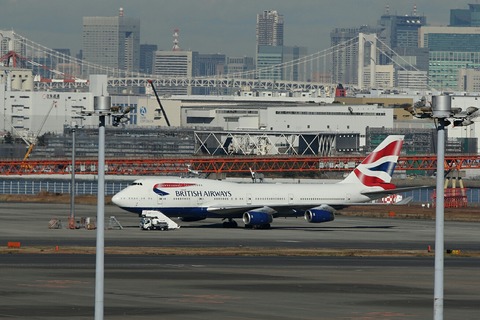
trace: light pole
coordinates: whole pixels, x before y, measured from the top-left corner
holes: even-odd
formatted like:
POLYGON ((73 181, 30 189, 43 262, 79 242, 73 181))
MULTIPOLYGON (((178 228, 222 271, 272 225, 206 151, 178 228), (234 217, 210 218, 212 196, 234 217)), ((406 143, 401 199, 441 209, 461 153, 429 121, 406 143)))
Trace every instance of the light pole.
POLYGON ((70 209, 69 228, 71 229, 75 229, 75 194, 76 190, 75 185, 75 168, 76 164, 75 164, 76 142, 76 129, 78 128, 78 124, 74 121, 72 121, 71 126, 72 139, 71 172, 71 186, 70 205, 70 209))
POLYGON ((445 148, 445 127, 451 124, 454 126, 467 126, 473 124, 472 119, 478 116, 478 108, 474 107, 469 107, 464 111, 459 108, 452 109, 451 104, 451 96, 446 95, 432 96, 431 117, 437 120, 437 161, 436 184, 436 220, 435 243, 435 265, 434 288, 434 320, 443 320, 444 298, 444 203, 444 194, 445 148))
POLYGON ((436 183, 436 218, 435 241, 435 265, 434 288, 434 320, 443 320, 444 292, 444 195, 445 147, 445 127, 453 124, 453 127, 473 125, 473 119, 480 115, 477 107, 470 106, 464 111, 460 108, 451 108, 452 98, 448 95, 439 95, 437 96, 432 96, 432 105, 428 106, 425 97, 413 105, 408 105, 404 108, 417 118, 429 118, 434 119, 437 123, 437 160, 436 183))
POLYGON ((444 95, 432 97, 432 117, 438 121, 437 128, 437 161, 436 184, 436 221, 435 244, 435 260, 434 291, 434 319, 439 320, 443 319, 444 285, 444 181, 444 172, 445 142, 445 130, 446 118, 451 117, 451 97, 444 95))
POLYGON ((97 204, 97 223, 96 246, 96 264, 95 287, 95 320, 103 320, 104 310, 104 240, 105 220, 104 216, 105 196, 105 128, 106 116, 112 115, 112 124, 117 127, 120 123, 124 123, 129 120, 126 115, 130 110, 128 107, 123 110, 111 107, 111 97, 107 96, 94 96, 94 108, 93 112, 81 112, 85 116, 99 116, 99 122, 98 158, 98 181, 97 204))
POLYGON ((104 216, 105 188, 105 116, 111 114, 111 97, 107 96, 96 96, 94 99, 94 111, 99 117, 99 131, 98 154, 98 183, 97 206, 97 228, 96 251, 96 274, 95 297, 95 320, 102 320, 104 313, 104 228, 105 221, 104 216))

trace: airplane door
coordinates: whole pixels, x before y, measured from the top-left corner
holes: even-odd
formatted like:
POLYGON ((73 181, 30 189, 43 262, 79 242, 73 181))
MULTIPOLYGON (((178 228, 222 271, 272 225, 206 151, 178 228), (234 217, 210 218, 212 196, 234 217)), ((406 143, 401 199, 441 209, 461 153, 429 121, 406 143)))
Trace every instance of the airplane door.
POLYGON ((251 205, 252 203, 252 198, 251 194, 247 194, 246 197, 246 201, 247 205, 251 205))
POLYGON ((164 205, 163 204, 163 198, 165 197, 158 195, 157 198, 157 204, 160 206, 164 205))
POLYGON ((351 194, 349 193, 347 193, 345 197, 346 202, 347 201, 350 201, 351 199, 351 194))
POLYGON ((294 195, 292 194, 288 194, 288 204, 293 204, 294 200, 294 195))

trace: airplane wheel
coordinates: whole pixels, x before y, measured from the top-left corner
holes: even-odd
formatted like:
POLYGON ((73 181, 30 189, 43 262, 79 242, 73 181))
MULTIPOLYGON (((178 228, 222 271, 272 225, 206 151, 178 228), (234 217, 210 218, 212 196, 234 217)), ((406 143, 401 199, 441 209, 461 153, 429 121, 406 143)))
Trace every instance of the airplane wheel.
POLYGON ((236 221, 232 220, 233 221, 227 221, 223 222, 223 227, 226 228, 234 228, 238 227, 238 225, 236 221))

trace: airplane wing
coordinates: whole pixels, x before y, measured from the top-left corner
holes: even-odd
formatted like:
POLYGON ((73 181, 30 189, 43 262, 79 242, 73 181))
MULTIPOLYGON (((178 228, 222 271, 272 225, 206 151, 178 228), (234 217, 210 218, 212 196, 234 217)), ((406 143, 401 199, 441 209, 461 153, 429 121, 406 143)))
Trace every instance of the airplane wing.
MULTIPOLYGON (((320 206, 316 203, 314 204, 292 205, 283 205, 253 206, 218 206, 212 205, 207 208, 207 211, 222 216, 230 218, 237 218, 242 217, 245 212, 253 211, 258 212, 266 213, 276 217, 280 216, 293 217, 303 216, 305 211, 320 206)), ((348 205, 326 205, 335 209, 340 209, 345 207, 348 205)))
POLYGON ((416 186, 414 187, 406 187, 391 189, 387 190, 371 191, 362 192, 362 194, 368 196, 372 196, 376 199, 391 195, 409 191, 427 188, 431 187, 429 186, 416 186))
POLYGON ((244 213, 251 210, 256 210, 264 208, 264 206, 257 206, 259 205, 253 206, 223 206, 212 205, 208 206, 207 211, 211 213, 217 214, 220 216, 230 216, 233 218, 238 217, 242 217, 243 213, 244 213))
MULTIPOLYGON (((253 211, 266 213, 271 215, 274 217, 294 217, 303 216, 306 210, 314 209, 319 207, 330 208, 334 210, 340 210, 353 205, 357 206, 386 205, 403 205, 408 203, 412 200, 411 196, 397 203, 388 204, 384 203, 358 202, 347 202, 343 204, 333 204, 323 203, 325 204, 314 203, 298 205, 283 204, 269 205, 264 206, 260 205, 251 205, 233 206, 217 205, 213 204, 208 206, 207 211, 211 213, 218 214, 219 217, 236 218, 241 218, 245 212, 253 211)), ((365 192, 362 194, 370 196, 375 199, 390 195, 422 188, 429 188, 427 186, 408 187, 385 190, 365 192)))

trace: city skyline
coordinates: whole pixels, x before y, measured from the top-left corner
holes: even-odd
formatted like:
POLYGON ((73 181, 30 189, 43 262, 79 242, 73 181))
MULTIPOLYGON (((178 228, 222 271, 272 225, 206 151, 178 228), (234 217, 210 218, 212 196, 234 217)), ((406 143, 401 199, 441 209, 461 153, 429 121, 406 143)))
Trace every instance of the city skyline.
POLYGON ((18 33, 36 42, 51 48, 69 48, 75 55, 82 47, 82 18, 86 16, 117 16, 121 6, 127 17, 139 18, 141 22, 141 44, 156 44, 160 50, 170 50, 173 45, 173 29, 178 28, 180 32, 180 47, 184 50, 191 50, 203 53, 223 53, 229 56, 255 56, 255 41, 256 15, 265 10, 277 10, 285 18, 285 32, 284 45, 307 47, 309 54, 330 47, 330 31, 336 27, 351 27, 369 24, 374 26, 389 5, 390 14, 398 15, 411 14, 416 3, 417 14, 426 16, 430 25, 448 25, 450 9, 467 8, 469 1, 453 4, 445 0, 436 0, 433 7, 430 0, 405 1, 401 4, 380 0, 363 0, 363 5, 359 6, 357 1, 349 0, 326 1, 304 0, 298 2, 267 0, 256 2, 252 0, 237 1, 227 0, 184 0, 175 2, 148 0, 141 0, 134 3, 124 3, 114 0, 105 0, 100 3, 92 0, 79 2, 55 0, 0 0, 2 8, 0 29, 12 29, 18 33))

